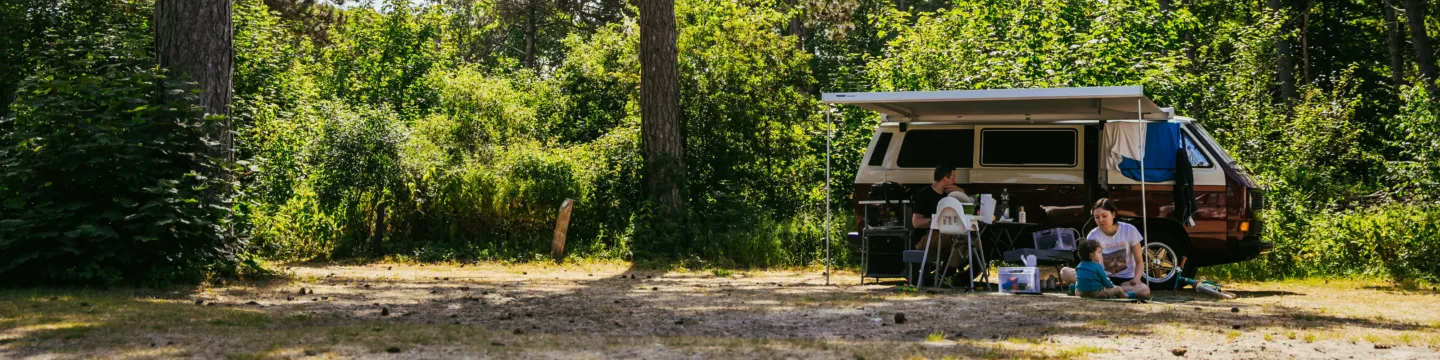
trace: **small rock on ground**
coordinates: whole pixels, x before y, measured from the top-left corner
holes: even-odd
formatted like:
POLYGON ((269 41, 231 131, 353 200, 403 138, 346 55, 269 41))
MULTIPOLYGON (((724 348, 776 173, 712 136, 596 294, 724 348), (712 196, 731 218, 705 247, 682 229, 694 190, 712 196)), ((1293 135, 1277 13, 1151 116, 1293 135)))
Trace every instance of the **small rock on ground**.
POLYGON ((1172 348, 1171 353, 1175 356, 1184 356, 1188 351, 1189 350, 1185 347, 1181 347, 1173 349, 1172 348))

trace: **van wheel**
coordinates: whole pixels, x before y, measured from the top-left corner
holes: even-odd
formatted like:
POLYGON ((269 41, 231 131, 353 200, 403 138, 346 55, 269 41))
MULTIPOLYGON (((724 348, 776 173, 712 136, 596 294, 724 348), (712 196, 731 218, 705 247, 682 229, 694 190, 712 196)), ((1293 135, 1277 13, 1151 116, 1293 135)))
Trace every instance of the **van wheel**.
POLYGON ((1178 268, 1180 259, 1184 257, 1183 248, 1159 241, 1152 241, 1147 244, 1144 250, 1146 263, 1143 269, 1150 287, 1157 290, 1168 290, 1177 288, 1176 277, 1189 273, 1193 276, 1194 272, 1178 268))

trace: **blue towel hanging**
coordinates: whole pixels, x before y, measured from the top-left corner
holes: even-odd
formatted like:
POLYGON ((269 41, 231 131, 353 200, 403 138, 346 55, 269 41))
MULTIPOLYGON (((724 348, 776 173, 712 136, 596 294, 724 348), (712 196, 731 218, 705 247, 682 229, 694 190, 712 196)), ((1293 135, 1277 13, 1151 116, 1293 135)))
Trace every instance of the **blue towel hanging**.
POLYGON ((1137 181, 1158 182, 1174 180, 1176 171, 1175 154, 1180 146, 1180 123, 1156 122, 1148 124, 1146 128, 1145 165, 1142 179, 1141 165, 1139 161, 1124 156, 1118 167, 1122 174, 1126 177, 1137 181))

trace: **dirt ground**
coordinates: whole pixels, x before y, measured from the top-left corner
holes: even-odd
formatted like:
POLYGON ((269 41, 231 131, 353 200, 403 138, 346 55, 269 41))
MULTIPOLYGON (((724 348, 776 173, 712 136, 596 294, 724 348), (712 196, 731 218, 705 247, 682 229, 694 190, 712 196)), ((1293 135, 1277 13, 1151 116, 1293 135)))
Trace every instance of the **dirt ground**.
POLYGON ((668 271, 637 269, 622 263, 502 265, 300 265, 286 269, 289 279, 200 288, 187 291, 51 289, 0 289, 0 358, 153 357, 238 358, 728 358, 1145 358, 1231 358, 1440 359, 1440 292, 1356 281, 1314 281, 1227 284, 1241 298, 1221 301, 1196 296, 1193 291, 1156 292, 1158 301, 1149 303, 1104 302, 1050 294, 1021 296, 951 290, 904 292, 893 283, 860 285, 855 272, 837 272, 827 287, 821 268, 784 271, 668 271))

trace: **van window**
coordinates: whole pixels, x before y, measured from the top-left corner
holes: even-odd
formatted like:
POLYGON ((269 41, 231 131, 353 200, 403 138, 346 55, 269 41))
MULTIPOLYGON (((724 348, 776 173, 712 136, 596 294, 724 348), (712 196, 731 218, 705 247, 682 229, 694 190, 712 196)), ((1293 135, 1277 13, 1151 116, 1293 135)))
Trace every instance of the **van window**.
POLYGON ((949 164, 958 168, 973 168, 974 138, 974 129, 947 129, 945 130, 911 130, 906 132, 897 161, 898 166, 904 168, 933 168, 943 163, 949 164))
POLYGON ((1213 165, 1189 134, 1185 134, 1182 138, 1184 148, 1187 153, 1192 168, 1208 168, 1213 165))
POLYGON ((870 166, 883 166, 883 161, 888 151, 893 134, 894 133, 885 132, 880 134, 879 138, 876 142, 875 146, 867 165, 870 166))
POLYGON ((981 133, 981 164, 985 166, 1043 167, 1069 167, 1077 165, 1077 131, 1073 129, 984 129, 981 133))

